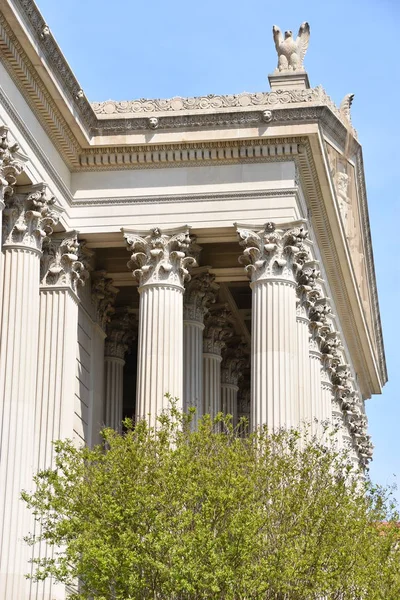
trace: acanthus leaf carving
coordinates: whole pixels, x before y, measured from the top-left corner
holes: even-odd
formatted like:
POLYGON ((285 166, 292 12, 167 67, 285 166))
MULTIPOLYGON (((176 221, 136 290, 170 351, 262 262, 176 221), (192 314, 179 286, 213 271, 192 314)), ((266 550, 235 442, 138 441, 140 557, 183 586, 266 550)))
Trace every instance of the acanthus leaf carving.
POLYGON ((11 145, 8 138, 8 128, 3 125, 0 128, 0 203, 5 200, 5 198, 13 195, 14 189, 18 175, 23 172, 23 164, 17 159, 16 154, 19 148, 17 143, 11 145))
POLYGON ((27 194, 19 195, 6 196, 5 203, 3 226, 3 246, 23 245, 41 251, 44 240, 52 234, 54 226, 58 223, 59 218, 55 204, 55 198, 49 195, 45 185, 40 185, 33 191, 27 194))
POLYGON ((141 286, 159 284, 175 285, 183 289, 184 282, 190 280, 189 268, 197 266, 196 260, 190 254, 194 239, 189 234, 189 227, 178 228, 164 233, 157 227, 152 229, 150 234, 144 237, 140 233, 124 231, 128 251, 132 252, 131 259, 126 265, 133 270, 133 274, 141 286))
POLYGON ((215 276, 207 272, 194 275, 186 287, 184 298, 184 320, 203 322, 205 314, 209 311, 210 306, 215 303, 219 289, 219 285, 215 281, 215 276))
POLYGON ((41 260, 41 285, 46 286, 57 286, 59 285, 70 286, 72 290, 76 292, 79 286, 84 286, 90 275, 90 266, 87 259, 80 249, 80 243, 78 240, 78 234, 75 230, 66 233, 63 238, 51 238, 46 240, 43 245, 43 254, 41 260))
POLYGON ((216 307, 216 309, 207 313, 205 320, 205 327, 203 335, 203 352, 214 354, 221 356, 222 351, 226 346, 227 341, 234 335, 233 324, 233 315, 227 306, 223 306, 221 307, 216 307))
POLYGON ((259 231, 236 224, 240 244, 244 249, 243 253, 239 258, 239 262, 244 265, 246 271, 252 282, 268 279, 283 278, 294 282, 296 275, 307 255, 303 242, 307 237, 307 232, 303 226, 289 226, 285 230, 282 225, 278 228, 274 223, 270 222, 265 225, 263 230, 259 231))
POLYGON ((112 279, 106 276, 106 271, 100 271, 94 275, 92 283, 92 301, 94 304, 96 309, 97 321, 104 331, 107 325, 110 321, 111 317, 115 312, 114 304, 116 296, 119 292, 118 288, 114 287, 112 279))
POLYGON ((116 309, 115 313, 106 325, 106 331, 107 337, 105 341, 105 356, 124 359, 126 353, 130 348, 136 337, 137 319, 134 310, 129 307, 124 307, 116 309))

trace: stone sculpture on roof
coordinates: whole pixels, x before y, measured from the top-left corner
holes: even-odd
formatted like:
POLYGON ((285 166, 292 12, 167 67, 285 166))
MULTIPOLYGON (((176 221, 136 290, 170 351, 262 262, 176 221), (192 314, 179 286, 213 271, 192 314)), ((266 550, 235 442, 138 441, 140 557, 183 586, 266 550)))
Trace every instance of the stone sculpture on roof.
POLYGON ((304 71, 303 62, 309 43, 310 33, 310 27, 308 22, 303 22, 300 27, 296 41, 293 37, 293 33, 289 30, 285 32, 285 36, 284 39, 280 28, 274 25, 273 28, 273 36, 277 52, 278 52, 278 64, 276 72, 291 71, 304 71))

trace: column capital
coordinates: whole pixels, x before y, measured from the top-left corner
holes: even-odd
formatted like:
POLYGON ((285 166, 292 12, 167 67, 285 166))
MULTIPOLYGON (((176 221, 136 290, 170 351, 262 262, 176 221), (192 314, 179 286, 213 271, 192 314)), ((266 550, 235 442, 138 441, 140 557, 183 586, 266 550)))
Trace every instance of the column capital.
POLYGON ((244 265, 247 273, 253 284, 260 281, 284 279, 295 284, 295 277, 304 262, 309 257, 308 250, 304 243, 308 235, 303 222, 299 222, 279 225, 268 221, 261 230, 256 226, 250 226, 235 224, 240 244, 244 248, 243 255, 239 258, 239 262, 244 265))
POLYGON ((193 247, 195 241, 194 237, 189 235, 190 228, 186 226, 174 229, 162 231, 157 227, 152 229, 148 234, 136 231, 122 230, 127 244, 127 250, 132 252, 131 259, 127 264, 128 268, 133 270, 134 277, 138 280, 140 287, 154 285, 166 285, 178 287, 183 290, 184 282, 190 280, 188 268, 197 266, 196 259, 192 255, 192 246, 194 255, 199 249, 193 247))
POLYGON ((5 198, 4 221, 3 226, 3 243, 4 247, 26 247, 41 252, 43 241, 53 233, 53 228, 58 223, 60 210, 55 205, 55 198, 49 194, 47 186, 44 183, 36 186, 32 186, 32 190, 26 194, 7 195, 5 198))
POLYGON ((0 127, 0 209, 3 208, 5 198, 13 196, 13 194, 17 176, 23 171, 23 164, 16 156, 19 149, 18 143, 10 144, 8 137, 8 128, 2 124, 0 127))
POLYGON ((249 359, 246 352, 246 344, 242 342, 235 347, 232 346, 227 349, 227 351, 223 357, 221 368, 221 384, 225 384, 237 386, 244 370, 248 364, 249 359))
POLYGON ((226 347, 226 343, 233 335, 232 313, 229 309, 223 306, 207 314, 205 320, 205 329, 203 335, 203 352, 209 354, 213 354, 221 356, 222 350, 226 347))
POLYGON ((215 303, 219 289, 219 285, 215 281, 215 276, 207 272, 194 275, 187 285, 185 290, 184 299, 184 321, 195 321, 203 323, 204 317, 208 312, 210 305, 215 303))
POLYGON ((78 241, 78 232, 74 230, 65 233, 62 237, 58 236, 53 236, 45 240, 43 244, 43 254, 41 260, 41 285, 45 287, 62 286, 69 287, 76 293, 79 286, 84 286, 90 274, 90 258, 85 248, 84 243, 78 241))
POLYGON ((106 271, 100 271, 94 274, 92 285, 92 301, 95 306, 96 311, 97 321, 100 326, 104 331, 112 316, 115 312, 114 306, 115 298, 119 291, 119 289, 113 286, 113 279, 106 277, 106 271))
POLYGON ((117 310, 106 326, 106 331, 107 337, 105 341, 105 357, 112 357, 124 360, 125 354, 129 349, 136 336, 135 330, 137 323, 136 313, 130 307, 124 307, 117 310))

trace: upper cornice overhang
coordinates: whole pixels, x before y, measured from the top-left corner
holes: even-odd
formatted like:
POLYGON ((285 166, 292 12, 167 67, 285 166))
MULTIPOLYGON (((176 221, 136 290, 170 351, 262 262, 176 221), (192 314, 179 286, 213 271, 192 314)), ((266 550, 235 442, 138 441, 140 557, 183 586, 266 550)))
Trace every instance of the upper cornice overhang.
MULTIPOLYGON (((364 396, 379 392, 387 378, 375 278, 361 147, 357 141, 355 131, 322 89, 294 90, 197 98, 94 103, 90 105, 33 0, 0 0, 0 45, 2 61, 17 86, 65 161, 72 171, 170 167, 179 167, 183 160, 191 164, 204 164, 209 161, 283 160, 295 154, 302 182, 311 210, 311 216, 326 267, 329 280, 333 282, 340 319, 346 326, 346 335, 363 387, 364 396), (336 201, 323 141, 324 134, 328 136, 344 151, 351 138, 352 155, 357 166, 361 221, 366 243, 366 263, 372 299, 377 355, 373 351, 336 201), (158 119, 155 131, 148 120, 153 117, 158 119), (304 125, 315 125, 307 131, 304 125)), ((20 121, 20 126, 29 139, 29 129, 20 121)), ((71 208, 75 203, 70 196, 71 208)))

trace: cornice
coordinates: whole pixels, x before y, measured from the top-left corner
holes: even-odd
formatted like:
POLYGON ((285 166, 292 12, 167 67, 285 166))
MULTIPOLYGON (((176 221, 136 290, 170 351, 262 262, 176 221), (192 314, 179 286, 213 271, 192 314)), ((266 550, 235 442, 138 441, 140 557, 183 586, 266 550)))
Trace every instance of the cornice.
POLYGON ((277 198, 294 196, 298 198, 298 187, 293 188, 269 189, 258 191, 248 191, 243 192, 237 191, 226 193, 225 192, 208 194, 208 193, 197 194, 138 196, 134 196, 114 197, 73 200, 73 206, 79 207, 86 206, 103 206, 118 205, 147 204, 151 203, 158 204, 173 204, 193 202, 209 202, 214 200, 218 201, 233 200, 245 200, 270 197, 277 198))
POLYGON ((77 164, 80 147, 65 120, 28 57, 2 14, 0 12, 0 46, 2 63, 34 113, 68 165, 72 167, 77 164))
POLYGON ((41 51, 47 60, 63 89, 68 95, 81 119, 89 128, 95 121, 94 111, 85 96, 80 85, 70 67, 34 1, 32 0, 13 0, 13 2, 19 9, 21 15, 31 34, 34 38, 41 51))

